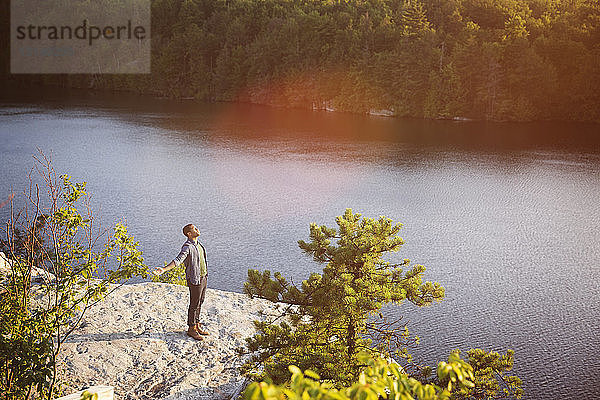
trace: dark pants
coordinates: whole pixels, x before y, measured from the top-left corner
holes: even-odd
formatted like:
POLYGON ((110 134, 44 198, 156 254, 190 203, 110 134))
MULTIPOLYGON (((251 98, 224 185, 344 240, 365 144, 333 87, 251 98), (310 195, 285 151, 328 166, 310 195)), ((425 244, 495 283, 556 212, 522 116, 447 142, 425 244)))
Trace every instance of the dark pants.
POLYGON ((199 322, 199 317, 201 306, 204 300, 207 284, 207 277, 205 276, 201 278, 199 285, 192 285, 188 283, 190 294, 190 304, 188 310, 188 319, 187 323, 189 327, 199 322))

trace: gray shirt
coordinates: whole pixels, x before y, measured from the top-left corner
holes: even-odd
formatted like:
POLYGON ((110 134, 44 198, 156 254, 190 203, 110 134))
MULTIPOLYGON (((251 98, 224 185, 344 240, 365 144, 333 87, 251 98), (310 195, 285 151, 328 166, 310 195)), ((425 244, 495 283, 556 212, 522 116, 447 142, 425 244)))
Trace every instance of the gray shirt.
POLYGON ((172 261, 178 266, 183 263, 185 266, 186 280, 189 285, 199 285, 202 278, 207 275, 207 271, 206 252, 203 246, 199 242, 195 242, 189 239, 183 244, 180 254, 172 261))

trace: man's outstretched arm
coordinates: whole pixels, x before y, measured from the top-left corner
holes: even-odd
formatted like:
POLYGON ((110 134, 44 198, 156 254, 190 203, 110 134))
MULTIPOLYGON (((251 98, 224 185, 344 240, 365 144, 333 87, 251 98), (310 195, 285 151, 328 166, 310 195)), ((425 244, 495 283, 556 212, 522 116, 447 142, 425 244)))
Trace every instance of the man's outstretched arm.
POLYGON ((181 251, 177 257, 167 265, 164 267, 157 267, 153 272, 154 274, 158 276, 167 271, 183 263, 189 252, 189 247, 186 243, 182 248, 181 251))
POLYGON ((154 274, 158 276, 167 271, 175 267, 176 265, 174 261, 171 261, 169 264, 163 267, 158 267, 154 270, 153 271, 154 274))

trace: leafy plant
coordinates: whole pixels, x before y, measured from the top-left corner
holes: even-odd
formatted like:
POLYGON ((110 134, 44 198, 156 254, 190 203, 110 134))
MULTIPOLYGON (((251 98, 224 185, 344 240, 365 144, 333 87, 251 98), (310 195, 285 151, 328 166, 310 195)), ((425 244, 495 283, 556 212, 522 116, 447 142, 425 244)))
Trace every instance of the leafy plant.
POLYGON ((329 383, 321 382, 319 375, 310 370, 306 370, 303 374, 297 366, 290 366, 291 377, 289 385, 278 385, 267 382, 253 383, 243 393, 244 400, 278 400, 282 399, 297 400, 315 399, 328 400, 373 400, 386 399, 409 400, 417 399, 422 400, 446 400, 452 398, 452 392, 453 387, 458 392, 465 392, 474 387, 474 378, 472 366, 460 358, 458 352, 453 352, 450 356, 448 362, 440 362, 437 371, 439 380, 450 382, 446 385, 440 386, 433 384, 424 384, 408 375, 398 363, 389 362, 379 357, 372 357, 370 353, 360 353, 358 358, 367 367, 361 372, 357 381, 346 387, 336 389, 329 383))
POLYGON ((80 400, 98 400, 98 394, 96 393, 92 393, 86 390, 81 394, 80 400))
POLYGON ((125 225, 118 223, 111 229, 103 229, 93 216, 85 183, 74 183, 68 175, 57 176, 48 158, 41 154, 29 176, 29 189, 25 194, 23 207, 16 211, 11 199, 11 213, 0 241, 1 248, 8 258, 8 272, 0 284, 0 399, 53 398, 57 387, 57 357, 64 342, 78 326, 87 310, 133 276, 146 276, 147 270, 137 243, 128 233, 125 225), (39 178, 43 185, 34 182, 34 178, 39 178))
POLYGON ((496 399, 510 397, 520 398, 523 394, 522 383, 521 379, 516 376, 510 376, 506 373, 511 371, 514 363, 514 351, 509 349, 504 356, 496 352, 487 352, 481 349, 472 349, 467 352, 469 364, 473 367, 474 379, 475 386, 470 388, 455 398, 477 398, 496 399))

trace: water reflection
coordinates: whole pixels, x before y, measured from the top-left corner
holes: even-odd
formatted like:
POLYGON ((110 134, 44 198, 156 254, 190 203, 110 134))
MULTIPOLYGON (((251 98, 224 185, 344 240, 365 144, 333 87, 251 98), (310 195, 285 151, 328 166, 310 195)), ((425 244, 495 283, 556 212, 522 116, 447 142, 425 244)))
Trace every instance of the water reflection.
POLYGON ((600 257, 600 138, 598 125, 553 123, 515 124, 384 119, 358 115, 276 109, 250 105, 211 104, 83 93, 22 93, 9 99, 4 91, 0 116, 0 154, 3 161, 0 184, 2 193, 21 184, 37 147, 53 150, 56 167, 86 181, 107 222, 124 216, 142 246, 149 264, 159 265, 181 246, 180 227, 191 221, 201 226, 211 265, 219 273, 211 275, 210 287, 240 291, 249 267, 271 268, 300 280, 319 267, 300 253, 295 240, 306 239, 309 221, 330 224, 348 206, 369 216, 386 215, 405 224, 402 233, 406 244, 398 255, 428 266, 427 278, 439 281, 447 288, 447 299, 439 305, 419 310, 407 306, 389 311, 405 314, 412 331, 424 338, 416 356, 428 361, 444 358, 455 347, 478 346, 496 350, 512 347, 517 351, 517 372, 525 379, 528 399, 586 398, 599 386, 592 374, 579 377, 575 384, 568 379, 575 367, 593 371, 599 344, 600 296, 598 288, 600 257))

